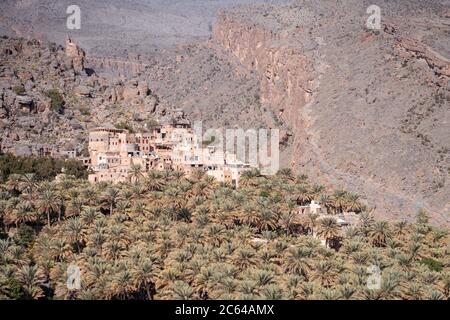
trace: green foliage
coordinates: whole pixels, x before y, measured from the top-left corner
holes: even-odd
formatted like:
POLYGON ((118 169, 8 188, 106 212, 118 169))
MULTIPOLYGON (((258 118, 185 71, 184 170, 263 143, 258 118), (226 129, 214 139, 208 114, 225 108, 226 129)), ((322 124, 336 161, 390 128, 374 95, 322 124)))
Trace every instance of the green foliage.
POLYGON ((116 124, 115 123, 115 127, 116 129, 127 130, 131 133, 135 132, 134 131, 134 130, 131 124, 127 123, 122 121, 123 122, 120 122, 116 124))
POLYGON ((209 140, 207 140, 203 141, 203 147, 206 147, 214 143, 216 139, 216 137, 215 136, 211 136, 209 140))
POLYGON ((21 246, 27 247, 31 246, 35 239, 36 234, 35 230, 31 227, 27 225, 24 224, 20 226, 16 235, 16 242, 21 246))
POLYGON ((148 128, 152 128, 160 126, 159 122, 154 119, 151 119, 146 122, 148 128))
POLYGON ((86 179, 87 179, 88 175, 88 173, 82 162, 75 159, 69 159, 61 163, 58 164, 62 166, 63 166, 65 170, 65 174, 73 176, 77 178, 86 179))
POLYGON ((23 95, 26 91, 24 87, 25 86, 19 85, 21 86, 15 86, 13 87, 13 91, 18 95, 23 95))
POLYGON ((24 294, 22 287, 18 280, 17 280, 13 278, 8 280, 9 295, 11 299, 13 299, 18 300, 23 298, 24 294))
POLYGON ((63 108, 65 105, 65 101, 58 89, 54 88, 52 89, 51 89, 46 93, 47 95, 51 100, 51 110, 55 112, 62 112, 63 108))
POLYGON ((0 177, 1 181, 6 181, 9 176, 13 174, 17 174, 21 175, 29 173, 34 173, 39 180, 48 180, 53 178, 60 173, 62 168, 64 167, 67 174, 75 176, 77 178, 87 178, 87 171, 79 160, 72 159, 68 160, 56 159, 49 157, 20 157, 9 154, 0 155, 0 177))
POLYGON ((344 191, 328 192, 300 177, 294 177, 287 171, 267 178, 256 170, 245 173, 236 190, 199 172, 187 178, 179 172, 151 172, 146 176, 138 176, 128 182, 91 184, 87 181, 68 178, 50 182, 44 181, 31 186, 30 179, 11 180, 1 185, 0 216, 1 228, 12 237, 0 241, 0 288, 2 297, 19 299, 292 299, 449 299, 448 232, 433 228, 422 215, 419 222, 394 224, 375 220, 366 213, 360 215, 360 221, 347 230, 339 227, 336 218, 342 211, 331 209, 329 215, 299 214, 297 206, 314 198, 326 200, 330 208, 342 208, 349 199, 352 207, 357 205, 357 197, 344 191), (82 289, 73 291, 66 291, 67 267, 72 262, 82 267, 82 289), (370 275, 367 268, 372 265, 380 266, 382 281, 381 289, 369 290, 367 284, 370 275))
POLYGON ((427 266, 431 271, 441 272, 443 268, 443 263, 438 261, 431 258, 422 258, 424 259, 420 260, 420 263, 427 266))

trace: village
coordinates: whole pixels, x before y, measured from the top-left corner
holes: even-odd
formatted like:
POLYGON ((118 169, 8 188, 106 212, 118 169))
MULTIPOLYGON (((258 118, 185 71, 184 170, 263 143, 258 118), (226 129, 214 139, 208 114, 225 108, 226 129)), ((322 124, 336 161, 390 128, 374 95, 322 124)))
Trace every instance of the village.
POLYGON ((198 137, 187 122, 176 123, 165 125, 157 125, 147 129, 146 132, 132 133, 128 130, 105 127, 97 128, 90 131, 88 144, 89 158, 79 158, 90 168, 89 181, 93 183, 106 182, 120 182, 127 181, 132 170, 138 170, 143 174, 152 170, 160 171, 171 170, 181 171, 188 176, 197 170, 203 170, 218 181, 230 184, 234 188, 238 187, 240 177, 243 172, 256 167, 237 159, 235 154, 229 153, 214 146, 205 146, 203 141, 198 137))
MULTIPOLYGON (((133 133, 125 129, 102 127, 91 130, 89 134, 89 158, 80 158, 91 171, 88 178, 91 183, 110 182, 123 182, 130 181, 131 174, 144 174, 152 170, 161 171, 171 170, 180 171, 189 176, 198 170, 202 170, 208 175, 213 177, 219 182, 225 183, 234 188, 238 188, 241 176, 244 172, 258 167, 239 160, 236 154, 227 152, 213 145, 206 145, 197 135, 188 122, 175 122, 165 125, 156 125, 146 130, 146 132, 133 133)), ((327 210, 320 204, 313 200, 309 204, 298 207, 298 214, 305 217, 309 214, 317 215, 319 220, 329 216, 327 210)), ((343 229, 356 224, 359 215, 351 212, 344 212, 336 219, 336 223, 343 229)))

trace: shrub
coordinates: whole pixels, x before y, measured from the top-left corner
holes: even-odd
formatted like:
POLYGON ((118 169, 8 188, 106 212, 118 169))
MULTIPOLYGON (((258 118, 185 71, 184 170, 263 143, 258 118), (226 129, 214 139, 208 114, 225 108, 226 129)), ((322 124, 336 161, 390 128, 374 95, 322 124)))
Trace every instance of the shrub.
POLYGON ((133 133, 133 127, 129 124, 125 122, 122 122, 115 124, 115 127, 116 129, 127 130, 131 133, 133 133))
POLYGON ((16 242, 20 245, 26 247, 30 247, 33 243, 35 239, 36 235, 36 234, 35 230, 31 227, 27 225, 22 224, 19 228, 17 233, 16 236, 16 242))
POLYGON ((52 179, 62 171, 60 170, 64 167, 66 171, 66 174, 73 175, 78 178, 87 178, 87 171, 82 162, 74 159, 67 160, 55 159, 48 157, 20 157, 9 154, 0 155, 0 181, 6 181, 11 174, 19 174, 34 173, 39 180, 47 180, 52 179))
POLYGON ((419 262, 422 264, 428 266, 429 269, 433 271, 439 272, 442 271, 443 267, 443 263, 438 261, 431 258, 424 258, 419 262))
POLYGON ((20 85, 21 86, 15 86, 13 87, 13 91, 18 95, 23 95, 26 91, 24 87, 20 85))
POLYGON ((74 176, 77 178, 87 179, 88 173, 83 164, 83 163, 75 159, 69 159, 62 163, 62 164, 65 170, 65 174, 74 176))
POLYGON ((56 89, 52 89, 47 92, 47 96, 51 99, 51 110, 57 112, 61 112, 65 104, 64 98, 63 97, 60 92, 56 89))

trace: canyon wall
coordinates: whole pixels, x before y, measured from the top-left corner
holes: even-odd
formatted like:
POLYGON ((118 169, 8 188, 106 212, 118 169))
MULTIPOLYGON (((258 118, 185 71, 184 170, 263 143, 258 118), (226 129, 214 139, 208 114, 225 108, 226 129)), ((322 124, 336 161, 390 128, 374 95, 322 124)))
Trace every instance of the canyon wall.
POLYGON ((219 17, 213 29, 213 40, 222 48, 230 52, 249 70, 255 72, 260 80, 260 94, 261 104, 271 110, 275 119, 275 123, 281 134, 281 152, 280 165, 298 171, 317 176, 317 168, 324 172, 328 170, 317 165, 312 169, 307 166, 313 162, 320 163, 315 156, 315 149, 311 143, 310 134, 307 130, 311 125, 311 121, 304 107, 312 103, 314 88, 317 87, 316 75, 311 58, 306 56, 302 51, 302 47, 293 34, 285 31, 277 32, 259 25, 236 19, 232 16, 224 14, 219 17))
POLYGON ((235 20, 231 17, 222 15, 218 20, 213 29, 213 39, 225 49, 234 54, 246 68, 258 73, 260 77, 260 94, 262 104, 270 106, 275 115, 279 117, 294 131, 302 121, 300 114, 300 108, 308 103, 312 97, 312 67, 308 60, 297 47, 292 46, 290 36, 286 33, 278 34, 259 26, 235 20))
MULTIPOLYGON (((311 176, 319 183, 338 189, 342 188, 358 194, 379 218, 412 220, 417 209, 426 209, 436 223, 449 224, 448 175, 448 109, 448 60, 443 42, 434 41, 431 32, 445 38, 440 24, 430 31, 424 27, 420 36, 410 40, 407 36, 416 25, 391 27, 386 23, 380 33, 371 32, 364 27, 365 20, 355 22, 346 10, 337 10, 335 1, 328 1, 328 11, 319 6, 264 7, 223 13, 218 19, 213 29, 213 41, 218 47, 232 54, 232 59, 257 75, 259 82, 261 103, 282 121, 275 124, 288 139, 281 156, 281 165, 311 176)), ((365 11, 365 6, 356 3, 345 5, 356 14, 365 11)), ((405 21, 394 16, 395 21, 405 21)))
POLYGON ((131 61, 123 59, 91 56, 87 56, 86 65, 97 73, 106 76, 117 78, 131 79, 141 74, 146 68, 146 64, 140 61, 131 61))

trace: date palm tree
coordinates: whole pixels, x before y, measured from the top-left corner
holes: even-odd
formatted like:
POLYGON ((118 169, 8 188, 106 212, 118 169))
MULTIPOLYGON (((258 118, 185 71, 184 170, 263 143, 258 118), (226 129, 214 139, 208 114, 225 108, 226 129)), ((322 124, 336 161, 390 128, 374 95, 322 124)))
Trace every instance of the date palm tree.
POLYGON ((183 281, 175 281, 170 287, 169 291, 174 300, 189 300, 193 298, 194 296, 194 289, 187 283, 183 281))
POLYGON ((37 299, 43 297, 43 289, 42 289, 44 282, 44 277, 42 273, 36 265, 32 266, 26 265, 17 270, 16 275, 17 279, 21 286, 24 292, 26 299, 37 299))
POLYGON ((17 205, 13 215, 14 215, 14 222, 17 228, 20 224, 34 222, 37 220, 36 212, 35 214, 34 208, 31 202, 25 201, 26 202, 21 202, 17 205))
POLYGON ((154 263, 149 259, 140 259, 138 263, 132 268, 131 274, 133 281, 134 287, 145 291, 145 297, 149 300, 153 300, 156 292, 156 285, 157 269, 154 263))
POLYGON ((275 174, 281 178, 287 180, 292 180, 294 179, 292 171, 290 168, 282 168, 275 174))
POLYGON ((37 207, 39 212, 46 215, 47 217, 47 223, 50 228, 51 225, 51 215, 59 211, 59 205, 57 201, 55 201, 56 197, 56 192, 52 189, 46 189, 39 193, 39 199, 37 203, 37 207))
POLYGON ((27 195, 31 196, 34 190, 37 186, 37 181, 36 174, 32 173, 26 173, 28 174, 24 174, 19 177, 19 184, 20 190, 26 193, 27 195))
POLYGON ((291 211, 287 211, 282 213, 279 219, 279 225, 285 230, 286 234, 286 236, 288 236, 293 233, 293 229, 295 224, 298 223, 298 219, 297 214, 291 211))
POLYGON ((105 190, 101 196, 101 200, 105 205, 109 207, 109 211, 110 215, 112 215, 114 209, 117 204, 117 202, 121 199, 121 195, 120 190, 114 187, 110 187, 105 190))
POLYGON ((375 222, 369 234, 371 240, 373 244, 374 245, 378 247, 382 247, 386 246, 386 242, 390 239, 391 235, 390 227, 389 226, 388 222, 384 221, 379 221, 375 222))
POLYGON ((325 208, 327 213, 334 212, 332 213, 336 212, 336 208, 334 206, 334 200, 331 196, 324 194, 319 197, 319 203, 325 208))
POLYGON ((325 239, 325 244, 328 248, 330 244, 330 240, 337 238, 340 234, 340 229, 335 218, 327 217, 320 220, 318 228, 317 235, 325 239))
POLYGON ((128 173, 128 175, 130 182, 135 182, 140 180, 143 176, 143 169, 141 165, 137 164, 132 164, 128 173))
POLYGON ((347 197, 345 205, 345 209, 346 211, 358 213, 364 210, 365 208, 360 202, 359 200, 360 196, 355 194, 348 194, 347 197))
POLYGON ((311 269, 311 262, 308 260, 311 256, 311 250, 303 247, 293 247, 288 250, 285 257, 284 262, 284 269, 286 272, 293 273, 297 275, 301 276, 308 281, 309 277, 309 273, 311 269))
POLYGON ((80 248, 82 237, 83 239, 84 226, 82 221, 79 217, 75 217, 68 220, 66 226, 66 233, 67 239, 77 247, 77 253, 81 252, 81 246, 80 248))
POLYGON ((346 191, 342 190, 336 190, 333 194, 332 196, 334 201, 334 207, 336 210, 336 212, 334 213, 341 214, 346 208, 347 204, 347 200, 348 194, 346 191))

